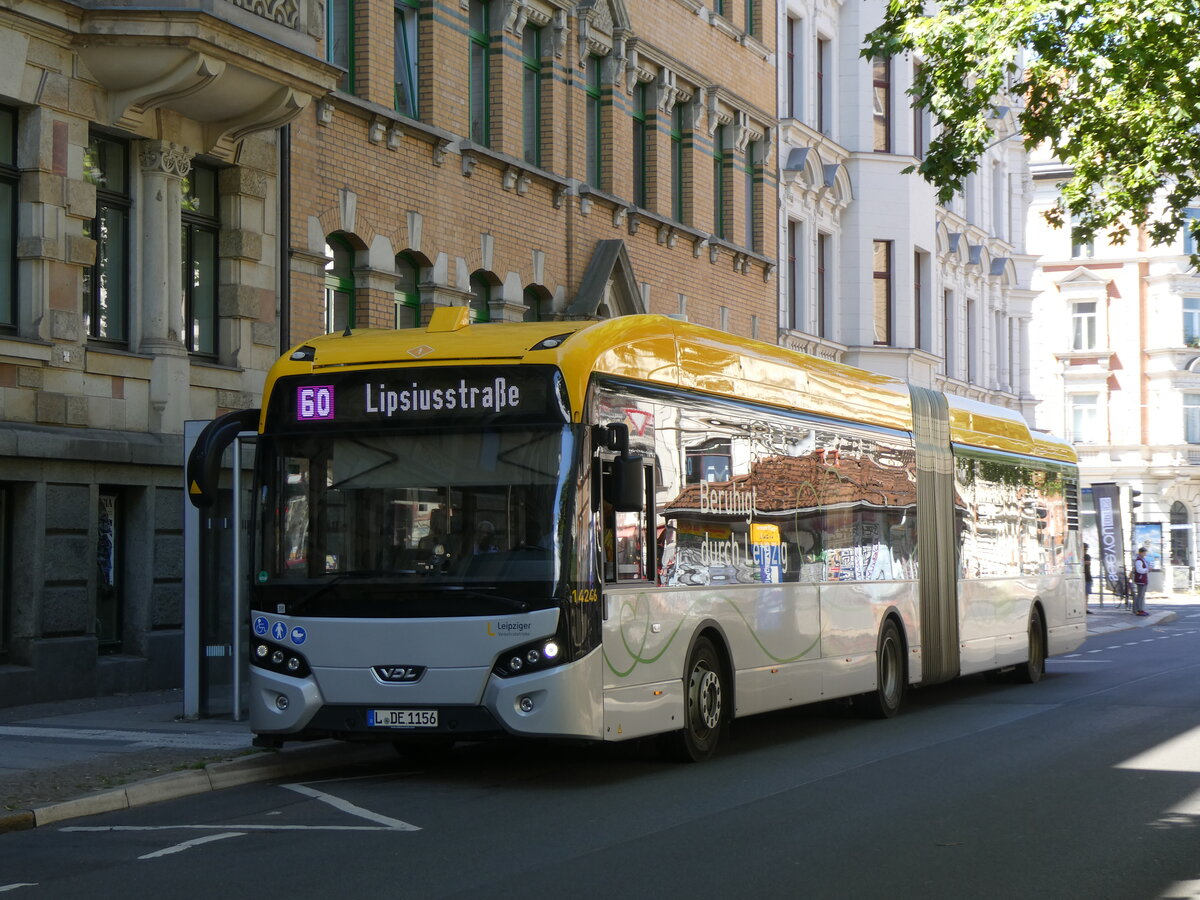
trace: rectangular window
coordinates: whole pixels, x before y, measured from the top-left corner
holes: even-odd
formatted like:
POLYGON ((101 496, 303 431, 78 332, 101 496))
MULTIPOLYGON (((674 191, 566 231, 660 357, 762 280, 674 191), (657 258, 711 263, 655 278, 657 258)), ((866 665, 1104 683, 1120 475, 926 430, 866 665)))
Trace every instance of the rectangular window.
POLYGON ((15 110, 0 108, 0 329, 14 329, 17 323, 16 308, 16 246, 19 173, 16 164, 16 130, 17 116, 15 110))
POLYGON ((925 311, 925 255, 919 251, 914 251, 913 260, 913 295, 914 329, 915 346, 919 349, 926 349, 924 332, 926 320, 925 311))
POLYGON ((874 345, 890 346, 892 339, 891 327, 892 313, 892 241, 875 240, 873 244, 873 341, 874 345))
POLYGON ((672 219, 681 222, 683 218, 683 198, 684 194, 683 183, 683 141, 684 119, 683 108, 677 103, 672 109, 670 134, 671 148, 672 207, 671 211, 672 219))
POLYGON ((537 166, 541 166, 541 117, 542 95, 542 30, 526 24, 522 39, 523 43, 523 115, 524 157, 525 161, 537 166))
POLYGON ((1200 393, 1184 393, 1183 400, 1185 435, 1185 442, 1189 444, 1200 444, 1200 393))
POLYGON ((831 235, 824 233, 818 233, 817 240, 816 279, 816 324, 818 337, 827 338, 831 336, 832 330, 829 320, 828 298, 832 295, 830 288, 830 257, 832 241, 831 235))
POLYGON ((95 263, 85 269, 82 277, 83 311, 89 336, 95 340, 122 343, 128 340, 128 295, 130 247, 129 226, 131 201, 128 178, 128 145, 120 141, 93 134, 84 155, 84 178, 96 187, 96 217, 84 225, 84 236, 96 241, 95 263))
POLYGON ((1184 210, 1185 220, 1183 231, 1183 237, 1184 253, 1190 255, 1197 252, 1197 242, 1192 230, 1192 227, 1200 217, 1200 208, 1188 208, 1184 210))
POLYGON ((800 119, 800 111, 798 107, 798 99, 800 95, 799 81, 800 75, 800 60, 798 54, 801 37, 801 20, 788 16, 787 20, 786 47, 787 60, 786 67, 786 92, 787 104, 784 113, 787 118, 800 119))
POLYGON ((726 205, 728 196, 726 180, 726 147, 728 126, 719 125, 714 136, 713 153, 713 229, 715 236, 728 240, 727 216, 726 205))
MULTIPOLYGON (((919 160, 923 160, 927 152, 929 143, 929 114, 928 110, 921 108, 914 103, 912 107, 913 117, 913 155, 919 160)), ((920 64, 914 64, 913 73, 914 85, 923 70, 920 64)))
POLYGON ((872 61, 873 85, 872 107, 873 111, 873 151, 878 152, 891 152, 891 74, 890 59, 876 59, 872 61))
POLYGON ((802 264, 803 223, 789 220, 787 227, 788 277, 788 293, 787 316, 791 329, 804 330, 806 326, 805 318, 802 264))
POLYGON ((1095 254, 1095 247, 1094 240, 1089 240, 1085 242, 1078 242, 1073 231, 1073 224, 1068 217, 1066 221, 1068 229, 1072 229, 1070 232, 1072 241, 1071 258, 1093 258, 1095 254))
POLYGON ((354 61, 354 7, 353 0, 328 0, 326 10, 326 60, 331 63, 345 70, 337 84, 337 90, 353 94, 354 86, 353 65, 354 61))
POLYGON ((816 127, 819 132, 826 135, 830 134, 831 122, 830 111, 832 107, 831 88, 831 40, 818 38, 817 43, 816 99, 817 105, 816 127))
POLYGON ((601 187, 601 175, 603 146, 602 125, 602 60, 600 56, 590 55, 586 64, 586 148, 587 168, 586 175, 588 183, 595 187, 601 187))
POLYGON ((99 653, 119 653, 122 648, 123 615, 122 552, 124 523, 121 497, 115 490, 102 488, 98 498, 97 540, 96 555, 97 566, 96 635, 99 653))
POLYGON ((394 0, 394 108, 398 113, 413 118, 418 118, 417 88, 418 78, 418 4, 415 0, 394 0))
POLYGON ((1072 350, 1091 350, 1096 348, 1097 332, 1097 303, 1093 301, 1077 302, 1072 305, 1072 350))
POLYGON ((954 295, 952 291, 943 290, 943 321, 945 354, 944 373, 947 377, 957 378, 958 354, 958 337, 956 333, 957 321, 956 317, 954 295))
POLYGON ((1200 346, 1200 297, 1184 297, 1183 302, 1183 341, 1186 346, 1195 348, 1200 346))
POLYGON ((1099 443, 1099 396, 1095 394, 1076 394, 1070 396, 1069 402, 1072 433, 1070 439, 1076 443, 1099 443))
POLYGON ((10 540, 11 530, 10 526, 11 502, 8 487, 0 484, 0 664, 6 662, 8 657, 11 629, 11 553, 10 540))
POLYGON ((217 355, 218 281, 218 242, 220 226, 217 169, 194 163, 191 173, 182 182, 181 228, 182 232, 183 293, 185 306, 186 346, 191 353, 217 355))
POLYGON ((490 81, 490 30, 488 4, 485 0, 470 0, 469 19, 469 33, 470 53, 469 65, 470 140, 485 147, 490 145, 489 101, 490 81))
POLYGON ((966 350, 967 380, 972 383, 978 383, 978 368, 979 358, 977 304, 974 299, 968 298, 966 304, 966 350))
POLYGON ((648 85, 640 82, 635 86, 634 97, 633 128, 633 155, 632 164, 633 186, 633 200, 636 205, 643 208, 647 207, 647 168, 648 132, 647 103, 648 85))
POLYGON ((744 5, 744 30, 747 34, 756 35, 757 27, 757 20, 755 6, 756 0, 745 0, 744 5))
POLYGON ((749 141, 746 147, 743 172, 745 225, 744 238, 744 246, 754 251, 759 247, 755 235, 755 230, 758 217, 758 207, 755 197, 755 171, 759 156, 759 141, 749 141))

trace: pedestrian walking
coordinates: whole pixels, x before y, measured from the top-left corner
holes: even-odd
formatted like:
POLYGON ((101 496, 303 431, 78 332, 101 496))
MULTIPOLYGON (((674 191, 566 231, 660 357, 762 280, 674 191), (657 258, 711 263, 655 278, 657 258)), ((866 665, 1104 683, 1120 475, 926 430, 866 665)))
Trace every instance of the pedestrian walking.
POLYGON ((1149 614, 1144 610, 1146 592, 1150 567, 1146 557, 1147 547, 1140 547, 1133 562, 1134 582, 1133 615, 1146 616, 1149 614))
POLYGON ((1090 601, 1093 585, 1092 562, 1092 558, 1089 552, 1089 544, 1083 543, 1083 566, 1085 593, 1085 604, 1090 601))

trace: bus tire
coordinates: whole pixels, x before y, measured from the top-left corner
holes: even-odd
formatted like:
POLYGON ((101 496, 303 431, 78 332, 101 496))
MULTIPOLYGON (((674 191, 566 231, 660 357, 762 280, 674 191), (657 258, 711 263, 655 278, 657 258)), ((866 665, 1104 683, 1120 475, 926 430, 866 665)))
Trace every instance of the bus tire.
POLYGON ((696 642, 690 654, 683 678, 685 695, 684 724, 682 731, 667 736, 670 755, 683 762, 703 762, 711 757, 719 745, 727 716, 727 703, 728 693, 724 669, 718 654, 710 639, 701 636, 696 642))
POLYGON ((898 713, 904 696, 906 681, 905 652, 899 629, 893 619, 889 618, 884 621, 880 633, 876 658, 877 673, 875 690, 859 696, 855 705, 867 718, 892 718, 898 713))
POLYGON ((1016 667, 1014 674, 1017 683, 1032 684, 1040 681, 1045 672, 1046 650, 1046 642, 1039 610, 1035 607, 1031 613, 1028 632, 1028 643, 1029 651, 1027 661, 1016 667))

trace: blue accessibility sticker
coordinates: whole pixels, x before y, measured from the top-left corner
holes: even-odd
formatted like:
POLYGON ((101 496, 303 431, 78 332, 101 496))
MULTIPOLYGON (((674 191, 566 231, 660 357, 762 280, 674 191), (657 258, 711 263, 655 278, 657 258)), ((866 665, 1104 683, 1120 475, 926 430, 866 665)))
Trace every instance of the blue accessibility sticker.
POLYGON ((259 616, 254 619, 253 626, 255 634, 262 636, 266 635, 269 629, 269 622, 264 616, 259 616))
POLYGON ((271 625, 271 633, 273 638, 278 641, 282 641, 286 638, 288 631, 286 624, 280 621, 277 621, 271 625))
POLYGON ((305 642, 307 635, 306 630, 300 626, 294 626, 291 631, 291 639, 293 643, 299 645, 305 642))

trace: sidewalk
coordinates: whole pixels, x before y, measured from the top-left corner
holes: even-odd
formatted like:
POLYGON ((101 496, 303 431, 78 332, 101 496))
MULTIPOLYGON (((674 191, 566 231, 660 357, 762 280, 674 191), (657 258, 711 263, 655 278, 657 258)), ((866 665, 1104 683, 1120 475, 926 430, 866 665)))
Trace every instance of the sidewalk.
MULTIPOLYGON (((394 758, 390 744, 351 744, 333 741, 285 744, 283 750, 267 751, 252 747, 248 722, 234 722, 230 717, 182 720, 182 691, 165 691, 0 709, 0 833, 38 827, 76 817, 123 809, 241 784, 294 776, 358 763, 394 758)), ((1107 598, 1103 607, 1093 595, 1087 619, 1089 635, 1153 626, 1175 620, 1172 602, 1161 596, 1147 597, 1148 617, 1136 617, 1107 598)))

